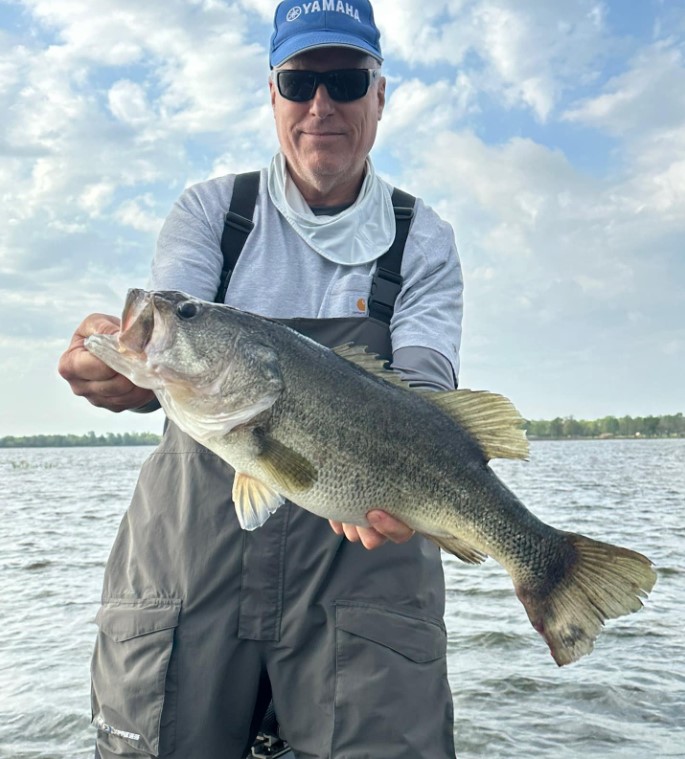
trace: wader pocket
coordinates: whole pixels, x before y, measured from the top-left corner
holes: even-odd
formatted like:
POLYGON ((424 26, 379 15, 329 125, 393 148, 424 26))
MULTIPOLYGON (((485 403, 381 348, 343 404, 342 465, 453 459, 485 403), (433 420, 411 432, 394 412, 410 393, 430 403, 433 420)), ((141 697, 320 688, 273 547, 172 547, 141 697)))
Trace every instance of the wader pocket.
POLYGON ((446 631, 441 623, 395 609, 356 602, 337 601, 336 606, 336 659, 334 756, 350 755, 408 757, 453 757, 452 704, 446 669, 446 631), (358 753, 360 736, 363 736, 363 753, 358 753))
MULTIPOLYGON (((142 755, 159 756, 161 719, 166 698, 165 723, 172 722, 174 717, 170 712, 172 694, 167 693, 167 678, 175 630, 178 624, 181 601, 174 599, 143 599, 134 601, 126 600, 106 602, 100 609, 96 617, 99 630, 92 662, 92 722, 100 732, 101 739, 112 742, 113 753, 120 754, 121 741, 140 751, 142 755)), ((172 750, 173 730, 168 731, 165 726, 165 749, 172 750)))

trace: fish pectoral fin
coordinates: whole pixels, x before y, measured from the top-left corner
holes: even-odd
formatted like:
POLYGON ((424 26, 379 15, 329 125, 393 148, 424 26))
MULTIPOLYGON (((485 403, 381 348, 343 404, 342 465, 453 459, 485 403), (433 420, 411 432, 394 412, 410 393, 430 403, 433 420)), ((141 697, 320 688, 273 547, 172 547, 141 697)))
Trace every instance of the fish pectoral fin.
POLYGON ((462 539, 451 536, 442 536, 422 534, 436 544, 445 551, 454 555, 463 561, 470 564, 480 564, 488 558, 488 555, 471 546, 470 544, 462 539))
POLYGON ((487 459, 498 458, 527 459, 529 450, 526 434, 523 428, 524 420, 509 399, 501 395, 489 392, 461 389, 452 391, 423 393, 424 397, 439 406, 443 412, 459 423, 469 431, 476 441, 487 459))
POLYGON ((287 492, 303 492, 309 490, 317 480, 318 476, 317 470, 309 460, 289 447, 266 435, 261 438, 258 460, 273 480, 287 492))
POLYGON ((237 472, 234 479, 232 495, 237 515, 241 528, 250 531, 262 526, 267 520, 285 501, 284 497, 258 480, 244 473, 237 472))

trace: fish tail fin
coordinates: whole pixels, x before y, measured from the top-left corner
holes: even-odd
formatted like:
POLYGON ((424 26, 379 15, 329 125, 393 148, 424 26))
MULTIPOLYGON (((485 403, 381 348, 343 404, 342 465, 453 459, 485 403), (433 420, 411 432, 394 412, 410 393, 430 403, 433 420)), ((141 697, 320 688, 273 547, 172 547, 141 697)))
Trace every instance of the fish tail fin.
POLYGON ((552 587, 548 581, 540 587, 530 588, 523 583, 516 586, 516 593, 523 604, 533 626, 544 638, 556 663, 560 666, 573 662, 592 651, 595 640, 606 620, 637 611, 643 606, 641 598, 645 598, 656 582, 656 574, 651 561, 641 554, 634 551, 594 540, 581 535, 561 532, 560 536, 565 547, 563 565, 555 574, 558 580, 552 587))

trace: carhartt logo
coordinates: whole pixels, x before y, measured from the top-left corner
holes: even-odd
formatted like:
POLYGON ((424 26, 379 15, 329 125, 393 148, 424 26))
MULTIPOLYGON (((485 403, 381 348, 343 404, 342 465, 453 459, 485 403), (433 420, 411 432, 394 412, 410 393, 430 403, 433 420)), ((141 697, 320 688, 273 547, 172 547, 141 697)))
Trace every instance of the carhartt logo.
POLYGON ((297 20, 303 13, 306 15, 310 13, 329 11, 342 13, 353 18, 357 21, 361 22, 357 8, 350 4, 341 0, 313 0, 313 2, 307 3, 291 8, 287 14, 286 21, 292 21, 297 20))
POLYGON ((365 316, 368 311, 367 297, 360 293, 353 294, 351 293, 346 296, 345 301, 347 314, 353 316, 365 316))

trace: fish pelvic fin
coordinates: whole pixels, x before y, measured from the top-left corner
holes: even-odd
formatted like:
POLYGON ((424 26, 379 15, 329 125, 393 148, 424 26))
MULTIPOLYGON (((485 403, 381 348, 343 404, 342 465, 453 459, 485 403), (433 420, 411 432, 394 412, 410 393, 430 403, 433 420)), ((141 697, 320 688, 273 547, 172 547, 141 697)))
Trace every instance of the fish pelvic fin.
POLYGON ((318 476, 317 470, 309 460, 297 452, 268 435, 262 435, 260 441, 260 451, 258 459, 271 479, 286 492, 293 493, 300 493, 309 490, 317 480, 318 476))
POLYGON ((441 408, 442 411, 468 430, 478 444, 487 460, 494 458, 527 459, 529 450, 523 419, 510 400, 501 395, 485 391, 476 391, 465 389, 452 390, 454 391, 427 392, 422 395, 441 408))
POLYGON ((462 539, 450 536, 439 536, 422 533, 427 538, 436 544, 445 551, 452 554, 463 561, 470 564, 480 564, 488 558, 488 555, 478 550, 462 539))
POLYGON ((267 520, 285 501, 283 497, 272 489, 258 480, 242 472, 236 472, 233 485, 232 495, 239 523, 242 529, 251 531, 263 525, 267 520))
POLYGON ((551 588, 546 584, 546 591, 532 591, 523 585, 517 585, 516 592, 524 607, 533 626, 544 638, 556 663, 561 666, 571 663, 592 651, 594 643, 606 620, 638 611, 643 605, 641 599, 646 597, 658 579, 652 563, 647 557, 635 551, 594 540, 581 535, 561 532, 567 548, 565 571, 559 573, 560 579, 551 588))

